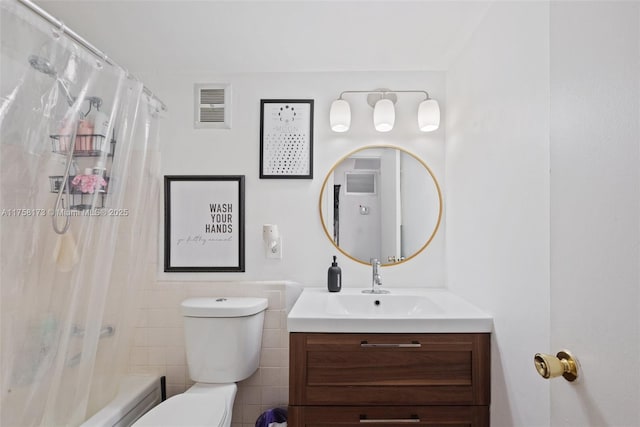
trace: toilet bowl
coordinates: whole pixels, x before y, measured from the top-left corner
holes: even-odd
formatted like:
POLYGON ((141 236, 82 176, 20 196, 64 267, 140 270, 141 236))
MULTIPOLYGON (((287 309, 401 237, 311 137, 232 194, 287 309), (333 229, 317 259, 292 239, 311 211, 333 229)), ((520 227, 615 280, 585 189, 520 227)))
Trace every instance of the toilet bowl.
POLYGON ((265 310, 268 304, 266 298, 236 298, 191 298, 183 301, 181 305, 184 322, 186 355, 190 378, 197 383, 183 393, 173 396, 152 409, 133 424, 134 427, 159 427, 163 426, 198 427, 208 426, 219 427, 230 427, 231 423, 233 404, 237 390, 236 382, 248 378, 258 369, 265 310))

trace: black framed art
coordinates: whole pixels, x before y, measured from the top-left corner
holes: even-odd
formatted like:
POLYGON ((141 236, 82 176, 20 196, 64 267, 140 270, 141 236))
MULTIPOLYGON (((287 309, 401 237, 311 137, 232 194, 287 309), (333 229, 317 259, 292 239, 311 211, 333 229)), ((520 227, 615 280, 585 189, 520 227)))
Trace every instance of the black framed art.
POLYGON ((260 179, 272 178, 291 179, 313 179, 313 128, 314 100, 296 99, 262 99, 260 117, 260 179))
POLYGON ((245 238, 244 224, 245 220, 244 203, 245 177, 241 175, 217 176, 194 175, 164 176, 165 215, 164 234, 164 272, 245 272, 244 242, 245 238))

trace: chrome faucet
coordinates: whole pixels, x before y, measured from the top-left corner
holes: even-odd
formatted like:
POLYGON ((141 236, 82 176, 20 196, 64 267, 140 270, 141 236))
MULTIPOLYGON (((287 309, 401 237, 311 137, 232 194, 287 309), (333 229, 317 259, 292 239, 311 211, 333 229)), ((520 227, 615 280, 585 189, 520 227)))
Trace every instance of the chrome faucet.
POLYGON ((375 258, 371 258, 370 261, 372 268, 372 286, 371 290, 364 290, 361 292, 365 293, 378 294, 382 294, 389 293, 389 291, 379 289, 380 286, 382 286, 382 280, 380 275, 379 270, 381 264, 379 260, 375 258))
POLYGON ((381 286, 382 282, 381 277, 379 273, 379 269, 381 264, 379 260, 374 258, 373 257, 370 261, 372 266, 372 289, 375 289, 375 285, 381 286))

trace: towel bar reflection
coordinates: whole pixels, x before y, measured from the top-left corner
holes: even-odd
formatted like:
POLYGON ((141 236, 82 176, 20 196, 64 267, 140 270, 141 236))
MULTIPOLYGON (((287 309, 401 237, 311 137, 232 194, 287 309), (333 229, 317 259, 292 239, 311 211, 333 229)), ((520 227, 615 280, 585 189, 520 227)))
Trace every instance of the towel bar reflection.
MULTIPOLYGON (((113 336, 115 334, 116 328, 112 325, 105 325, 100 331, 100 339, 113 336)), ((85 329, 80 327, 74 324, 71 330, 71 335, 75 337, 83 337, 85 334, 85 329)))

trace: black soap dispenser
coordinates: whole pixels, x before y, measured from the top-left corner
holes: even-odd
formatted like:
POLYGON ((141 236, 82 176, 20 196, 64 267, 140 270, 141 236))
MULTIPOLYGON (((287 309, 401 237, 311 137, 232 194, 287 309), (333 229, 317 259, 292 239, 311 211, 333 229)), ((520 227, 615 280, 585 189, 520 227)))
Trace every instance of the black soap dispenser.
POLYGON ((341 289, 341 280, 342 278, 341 269, 338 265, 336 260, 336 256, 333 256, 333 261, 330 268, 328 270, 328 279, 327 284, 329 292, 339 292, 341 289))

